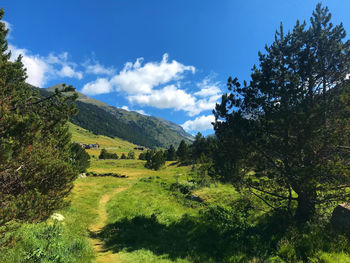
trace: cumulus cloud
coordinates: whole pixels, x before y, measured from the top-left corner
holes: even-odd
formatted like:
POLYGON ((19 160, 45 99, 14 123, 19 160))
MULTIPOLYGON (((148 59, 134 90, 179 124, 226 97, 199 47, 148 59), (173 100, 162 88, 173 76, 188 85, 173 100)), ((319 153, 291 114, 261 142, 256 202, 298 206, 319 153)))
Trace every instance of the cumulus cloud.
POLYGON ((12 53, 11 60, 14 61, 19 55, 23 55, 22 61, 24 65, 27 69, 27 76, 28 74, 27 82, 32 85, 42 87, 46 84, 48 80, 58 78, 71 78, 82 79, 83 75, 82 72, 75 70, 76 64, 68 60, 68 53, 66 52, 57 55, 51 52, 48 56, 41 56, 37 54, 32 54, 28 49, 22 49, 12 45, 9 45, 9 49, 12 53))
POLYGON ((90 82, 83 87, 82 92, 87 94, 94 95, 106 93, 109 93, 113 91, 113 88, 111 84, 108 79, 104 78, 98 78, 96 81, 90 82))
POLYGON ((218 94, 222 93, 220 87, 219 89, 220 82, 213 82, 211 76, 207 76, 202 82, 198 83, 197 82, 197 87, 201 88, 200 89, 199 91, 194 93, 195 96, 202 97, 208 97, 215 96, 218 94))
POLYGON ((85 72, 86 74, 103 75, 112 75, 115 73, 115 69, 112 67, 106 67, 102 65, 97 61, 96 60, 90 61, 92 60, 87 60, 81 65, 85 68, 85 72))
POLYGON ((204 131, 213 128, 211 123, 215 121, 215 117, 212 115, 206 115, 208 116, 203 115, 198 117, 193 120, 189 120, 184 123, 181 125, 184 129, 184 130, 188 132, 199 131, 204 131))
POLYGON ((73 78, 82 79, 83 75, 82 72, 76 72, 71 66, 67 65, 63 65, 61 69, 62 70, 57 71, 57 75, 61 77, 68 77, 73 78))
POLYGON ((143 65, 143 58, 138 58, 135 63, 129 62, 126 63, 122 71, 111 79, 111 82, 116 86, 117 90, 121 90, 127 92, 128 94, 141 93, 145 94, 150 93, 153 89, 155 87, 162 84, 165 84, 171 81, 181 79, 184 72, 189 71, 193 73, 195 72, 195 67, 191 66, 186 66, 174 60, 170 62, 168 60, 168 54, 164 54, 161 62, 150 62, 143 65))
POLYGON ((127 97, 131 103, 135 103, 154 107, 162 109, 173 108, 177 110, 184 109, 189 109, 195 105, 195 101, 194 97, 187 93, 183 90, 179 89, 174 85, 169 85, 159 90, 155 90, 150 94, 143 94, 131 96, 127 97))
POLYGON ((197 115, 203 111, 210 110, 214 108, 216 103, 221 96, 222 95, 216 94, 207 98, 198 99, 194 95, 190 94, 174 85, 170 85, 158 90, 153 90, 152 94, 143 94, 128 96, 128 99, 130 103, 153 107, 161 109, 173 109, 178 111, 181 110, 185 111, 189 116, 193 116, 197 115))
MULTIPOLYGON (((149 62, 143 65, 143 58, 138 58, 134 63, 130 62, 126 63, 121 71, 110 79, 110 84, 114 89, 108 92, 117 91, 122 91, 132 95, 137 94, 148 94, 152 92, 155 87, 183 78, 183 75, 186 71, 195 72, 195 67, 191 66, 186 66, 174 60, 170 62, 168 60, 168 54, 164 54, 162 60, 159 62, 149 62)), ((82 91, 88 94, 98 94, 107 93, 103 90, 98 90, 92 93, 88 93, 84 86, 82 91)), ((89 86, 89 83, 85 84, 89 86)))
POLYGON ((119 91, 123 92, 130 103, 162 109, 173 109, 177 111, 183 110, 190 116, 195 116, 206 110, 212 110, 221 96, 220 83, 212 80, 214 76, 209 76, 199 83, 195 84, 196 92, 189 92, 182 88, 181 81, 184 77, 186 72, 190 72, 194 74, 196 70, 194 66, 187 66, 174 60, 169 61, 168 54, 164 54, 161 62, 152 62, 144 63, 143 58, 139 58, 133 63, 128 61, 119 73, 109 79, 104 78, 88 83, 83 87, 82 92, 91 95, 101 94, 119 91))
POLYGON ((52 70, 49 64, 44 61, 39 55, 32 55, 25 49, 20 49, 15 47, 9 44, 9 48, 12 54, 11 59, 14 60, 21 54, 23 56, 22 61, 24 65, 27 69, 27 76, 28 74, 27 82, 35 86, 42 87, 46 81, 48 77, 47 74, 48 72, 53 71, 52 70))

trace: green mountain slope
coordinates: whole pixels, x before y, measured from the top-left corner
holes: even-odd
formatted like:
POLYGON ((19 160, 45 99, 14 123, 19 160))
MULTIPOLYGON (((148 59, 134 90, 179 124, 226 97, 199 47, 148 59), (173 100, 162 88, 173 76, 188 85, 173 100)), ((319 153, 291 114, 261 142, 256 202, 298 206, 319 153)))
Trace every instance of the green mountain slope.
MULTIPOLYGON (((193 140, 192 136, 184 131, 181 126, 157 117, 143 115, 132 111, 128 111, 118 108, 110 106, 103 102, 91 98, 83 94, 78 92, 79 96, 76 104, 79 110, 79 113, 71 118, 71 122, 96 134, 105 135, 111 137, 118 137, 138 145, 142 145, 148 147, 167 147, 171 144, 177 146, 180 142, 182 140, 189 142, 193 140)), ((63 86, 59 84, 46 89, 41 89, 42 94, 53 91, 57 88, 59 89, 63 86)))

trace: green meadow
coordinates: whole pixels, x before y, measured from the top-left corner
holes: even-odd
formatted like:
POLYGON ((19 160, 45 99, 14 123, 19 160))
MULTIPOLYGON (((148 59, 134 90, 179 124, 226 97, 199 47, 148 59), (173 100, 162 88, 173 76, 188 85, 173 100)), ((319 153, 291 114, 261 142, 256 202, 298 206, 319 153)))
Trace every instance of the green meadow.
MULTIPOLYGON (((343 236, 332 237, 320 234, 319 229, 313 229, 299 242, 293 234, 293 229, 284 229, 287 224, 283 217, 269 216, 265 212, 266 207, 257 201, 253 203, 247 201, 230 185, 210 181, 203 185, 196 183, 197 176, 192 166, 180 166, 175 162, 167 162, 164 168, 155 171, 144 168, 145 161, 135 160, 100 160, 92 157, 89 172, 126 174, 127 178, 116 178, 107 176, 78 178, 67 200, 69 205, 56 213, 64 215, 64 221, 56 221, 52 219, 42 223, 24 225, 10 235, 16 242, 12 248, 0 254, 0 262, 122 262, 127 263, 172 262, 299 262, 349 262, 347 242, 340 246, 343 236), (259 212, 251 213, 250 206, 257 206, 261 208, 259 212), (302 256, 301 252, 313 256, 301 261, 302 256), (199 195, 200 201, 190 198, 199 195)), ((133 149, 134 145, 124 141, 96 135, 71 124, 72 141, 87 143, 98 143, 103 147, 112 149, 119 154, 133 149)), ((91 156, 98 154, 98 150, 88 150, 91 156)))

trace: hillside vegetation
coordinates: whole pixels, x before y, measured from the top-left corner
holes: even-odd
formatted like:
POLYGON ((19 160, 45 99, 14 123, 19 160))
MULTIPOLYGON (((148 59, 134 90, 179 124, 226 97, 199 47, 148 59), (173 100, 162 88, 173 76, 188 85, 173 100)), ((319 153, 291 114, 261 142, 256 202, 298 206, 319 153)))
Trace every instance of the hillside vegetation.
POLYGON ((137 156, 141 151, 133 149, 138 146, 127 141, 121 139, 117 137, 112 138, 107 136, 101 135, 96 135, 87 130, 69 122, 69 130, 72 134, 72 141, 74 142, 88 144, 99 144, 101 148, 93 149, 89 149, 85 150, 94 158, 97 158, 102 148, 109 150, 107 152, 116 153, 120 156, 124 153, 124 154, 128 154, 129 151, 135 151, 137 156))
MULTIPOLYGON (((183 140, 189 142, 193 139, 191 135, 185 132, 182 127, 176 124, 157 117, 143 115, 133 111, 128 111, 110 106, 103 102, 90 98, 83 94, 78 92, 78 97, 76 104, 79 114, 71 116, 71 122, 92 132, 95 134, 105 135, 111 137, 118 137, 136 144, 148 147, 167 147, 171 145, 178 145, 183 140)), ((59 84, 46 89, 41 89, 40 91, 45 97, 48 92, 53 92, 56 88, 61 90, 63 85, 59 84)))

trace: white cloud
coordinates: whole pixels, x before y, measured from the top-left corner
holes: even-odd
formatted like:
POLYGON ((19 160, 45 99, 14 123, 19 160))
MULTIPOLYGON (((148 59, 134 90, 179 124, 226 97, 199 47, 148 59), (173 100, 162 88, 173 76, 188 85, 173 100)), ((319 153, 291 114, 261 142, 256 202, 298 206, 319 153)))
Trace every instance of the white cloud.
POLYGON ((95 81, 87 83, 83 88, 82 92, 88 95, 93 95, 121 91, 126 93, 126 97, 130 103, 149 106, 161 109, 173 109, 178 111, 183 110, 190 116, 194 116, 199 114, 204 111, 212 110, 221 96, 221 91, 219 87, 220 82, 212 82, 212 76, 207 77, 201 82, 196 84, 198 91, 191 93, 181 88, 181 81, 184 77, 185 72, 190 72, 195 73, 195 67, 191 66, 186 66, 174 60, 170 62, 166 53, 160 62, 153 62, 143 63, 143 58, 139 58, 133 63, 128 61, 119 73, 108 80, 99 78, 95 81), (177 84, 170 84, 177 80, 177 84))
POLYGON ((144 105, 162 109, 174 109, 178 111, 181 110, 185 111, 190 116, 194 116, 199 114, 204 111, 214 109, 215 105, 221 97, 221 91, 219 87, 220 82, 212 82, 210 78, 206 77, 201 83, 197 83, 197 86, 201 88, 198 92, 191 94, 180 88, 174 85, 170 85, 166 86, 161 89, 154 90, 150 93, 143 94, 129 95, 127 97, 130 103, 144 105))
POLYGON ((184 123, 181 125, 184 129, 184 130, 188 132, 199 131, 204 131, 210 129, 214 128, 213 127, 211 123, 215 121, 215 117, 212 115, 206 115, 208 116, 203 115, 198 117, 193 120, 189 120, 184 123))
MULTIPOLYGON (((113 76, 110 80, 111 85, 114 89, 109 92, 116 91, 123 91, 130 95, 139 94, 150 94, 154 88, 160 85, 168 83, 172 81, 181 79, 186 71, 195 72, 195 68, 192 66, 186 66, 174 60, 170 62, 168 60, 168 54, 164 54, 162 60, 159 62, 149 62, 143 65, 143 58, 136 59, 135 63, 127 62, 124 67, 117 75, 113 76)), ((89 95, 90 93, 86 93, 89 95)))
POLYGON ((198 92, 194 93, 195 96, 202 97, 206 97, 215 96, 218 94, 222 93, 221 89, 218 87, 220 84, 220 82, 214 82, 212 81, 212 77, 208 76, 202 81, 203 82, 197 83, 197 87, 201 88, 200 89, 198 92))
POLYGON ((151 94, 142 94, 129 96, 127 97, 130 103, 150 106, 161 109, 174 109, 178 111, 182 110, 188 113, 189 116, 193 116, 197 115, 203 111, 210 110, 214 108, 216 103, 221 96, 217 94, 207 98, 198 99, 194 96, 179 88, 174 85, 170 85, 158 90, 153 90, 151 94))
POLYGON ((28 74, 27 82, 35 86, 42 87, 46 81, 48 72, 52 71, 50 65, 45 62, 39 55, 30 55, 28 51, 25 49, 20 49, 15 47, 11 45, 9 45, 9 49, 12 53, 11 60, 15 60, 20 54, 23 56, 22 61, 24 65, 27 69, 27 76, 28 74))
POLYGON ((192 66, 186 66, 174 60, 170 62, 168 60, 168 54, 164 54, 161 62, 150 62, 143 65, 143 58, 138 58, 134 64, 131 62, 127 62, 124 67, 122 71, 111 79, 111 82, 116 86, 117 90, 122 90, 129 94, 141 93, 144 94, 151 93, 154 87, 159 85, 168 83, 171 81, 177 80, 183 78, 183 73, 187 71, 194 73, 196 68, 192 66))
POLYGON ((76 72, 72 67, 67 65, 63 65, 60 71, 57 72, 60 77, 68 77, 73 78, 82 79, 83 75, 81 72, 76 72))
POLYGON ((131 103, 135 103, 154 107, 162 109, 171 108, 178 110, 185 109, 189 109, 195 105, 195 101, 194 97, 189 94, 173 85, 169 85, 159 90, 155 90, 150 94, 144 94, 129 96, 128 98, 131 103))
POLYGON ((115 69, 113 67, 109 67, 109 68, 102 65, 97 61, 93 60, 94 61, 86 60, 82 65, 84 68, 85 66, 85 73, 89 74, 102 75, 112 75, 115 73, 115 69))
POLYGON ((14 61, 19 55, 23 55, 22 61, 24 65, 27 70, 27 76, 28 74, 27 82, 35 86, 42 87, 46 84, 49 79, 62 78, 68 77, 69 78, 74 78, 81 79, 84 75, 80 72, 75 70, 76 64, 68 60, 68 53, 66 52, 56 55, 52 53, 45 57, 37 54, 32 54, 28 49, 22 49, 12 45, 9 45, 9 49, 12 53, 11 60, 14 61))
POLYGON ((94 95, 106 93, 109 93, 113 91, 113 88, 111 84, 108 79, 104 78, 98 78, 96 81, 85 84, 82 90, 83 93, 88 94, 94 95))

